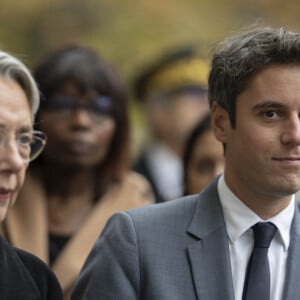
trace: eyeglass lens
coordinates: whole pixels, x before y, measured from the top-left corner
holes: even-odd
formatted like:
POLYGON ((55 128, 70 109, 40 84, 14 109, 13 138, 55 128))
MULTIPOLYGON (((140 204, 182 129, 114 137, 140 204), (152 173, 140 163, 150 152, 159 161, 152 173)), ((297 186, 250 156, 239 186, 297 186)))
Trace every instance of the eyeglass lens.
POLYGON ((32 141, 30 145, 30 161, 34 160, 36 158, 40 155, 44 148, 46 144, 46 134, 40 131, 33 131, 33 137, 32 141))
MULTIPOLYGON (((25 160, 23 161, 31 161, 33 160, 41 153, 45 146, 46 142, 46 136, 43 132, 37 131, 31 131, 33 132, 28 132, 22 133, 16 136, 15 137, 15 143, 17 147, 19 155, 25 160)), ((11 138, 8 134, 2 131, 0 131, 0 144, 3 151, 9 151, 6 146, 9 141, 11 138)))
POLYGON ((99 96, 95 98, 87 103, 80 103, 75 97, 67 95, 57 95, 47 100, 42 104, 44 109, 48 110, 57 111, 73 111, 80 108, 83 108, 95 114, 100 115, 108 115, 112 113, 112 102, 110 98, 105 96, 99 96))

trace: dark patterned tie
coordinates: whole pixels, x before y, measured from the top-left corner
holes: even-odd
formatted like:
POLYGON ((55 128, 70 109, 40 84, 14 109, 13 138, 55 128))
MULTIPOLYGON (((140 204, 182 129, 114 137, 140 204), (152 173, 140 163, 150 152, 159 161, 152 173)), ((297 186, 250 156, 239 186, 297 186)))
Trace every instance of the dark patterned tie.
POLYGON ((243 294, 243 300, 270 300, 270 272, 268 258, 268 250, 271 242, 275 234, 277 229, 275 225, 271 223, 267 222, 260 222, 253 226, 254 238, 254 248, 248 264, 245 280, 243 294))

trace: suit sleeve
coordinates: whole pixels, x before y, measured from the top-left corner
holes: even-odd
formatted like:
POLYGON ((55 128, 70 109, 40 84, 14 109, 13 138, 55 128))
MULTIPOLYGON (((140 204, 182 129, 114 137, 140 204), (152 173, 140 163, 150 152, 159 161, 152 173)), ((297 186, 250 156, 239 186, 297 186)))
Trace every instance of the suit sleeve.
POLYGON ((95 243, 81 271, 72 293, 71 300, 84 300, 109 299, 113 300, 132 299, 139 299, 139 287, 140 275, 139 256, 135 229, 133 221, 129 215, 125 212, 121 212, 116 214, 109 219, 102 233, 95 243))

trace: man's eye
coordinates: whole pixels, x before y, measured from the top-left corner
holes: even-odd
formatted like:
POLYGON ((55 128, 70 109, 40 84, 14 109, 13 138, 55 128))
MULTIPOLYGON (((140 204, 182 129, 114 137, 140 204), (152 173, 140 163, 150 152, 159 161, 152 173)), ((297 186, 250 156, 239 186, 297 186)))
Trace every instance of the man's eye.
POLYGON ((274 111, 273 111, 269 110, 271 111, 266 111, 264 112, 264 116, 268 118, 273 118, 277 116, 277 113, 274 111))

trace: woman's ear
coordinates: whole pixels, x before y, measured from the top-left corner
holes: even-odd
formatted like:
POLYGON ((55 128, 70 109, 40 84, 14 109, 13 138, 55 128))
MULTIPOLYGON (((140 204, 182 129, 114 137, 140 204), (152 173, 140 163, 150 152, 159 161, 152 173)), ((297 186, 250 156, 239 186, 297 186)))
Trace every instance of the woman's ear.
POLYGON ((221 143, 226 144, 230 133, 231 127, 231 125, 227 111, 225 109, 215 102, 212 104, 211 113, 211 126, 216 137, 221 143))

